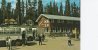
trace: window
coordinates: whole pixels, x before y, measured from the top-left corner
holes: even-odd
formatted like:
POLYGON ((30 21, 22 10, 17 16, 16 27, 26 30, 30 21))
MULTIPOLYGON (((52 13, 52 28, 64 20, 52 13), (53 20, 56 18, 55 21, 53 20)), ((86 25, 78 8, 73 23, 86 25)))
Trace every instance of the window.
POLYGON ((54 23, 54 19, 51 19, 51 23, 54 23))
POLYGON ((48 32, 48 28, 45 28, 45 32, 48 32))
POLYGON ((49 23, 49 20, 46 20, 46 23, 49 23))
POLYGON ((45 23, 49 23, 49 20, 45 20, 44 24, 45 23))
POLYGON ((49 27, 49 24, 45 24, 45 27, 49 27))
POLYGON ((58 27, 58 32, 60 32, 60 27, 58 27))
POLYGON ((55 32, 55 29, 53 27, 53 32, 55 32))
POLYGON ((58 29, 56 26, 56 31, 57 33, 58 29))
POLYGON ((47 27, 47 24, 45 24, 45 27, 47 27))
POLYGON ((57 28, 57 33, 58 31, 58 26, 57 28))
POLYGON ((62 23, 64 23, 64 20, 62 20, 62 23))
POLYGON ((63 32, 65 32, 65 28, 63 28, 63 32))
POLYGON ((48 28, 46 28, 46 29, 48 33, 48 28))
POLYGON ((53 28, 51 28, 51 32, 53 32, 53 28))
POLYGON ((56 32, 56 28, 53 28, 53 32, 56 32))
POLYGON ((50 24, 47 24, 47 28, 49 25, 50 24))
POLYGON ((62 29, 61 28, 60 26, 60 33, 62 29))
POLYGON ((56 29, 55 27, 55 31, 56 33, 56 29))
POLYGON ((60 20, 58 20, 58 23, 60 23, 60 20))

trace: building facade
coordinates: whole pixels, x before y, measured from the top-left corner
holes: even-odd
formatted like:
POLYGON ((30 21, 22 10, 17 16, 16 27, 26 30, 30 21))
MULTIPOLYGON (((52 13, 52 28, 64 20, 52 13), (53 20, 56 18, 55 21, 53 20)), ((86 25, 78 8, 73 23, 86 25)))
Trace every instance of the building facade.
POLYGON ((36 21, 37 23, 38 21, 38 32, 40 33, 44 33, 48 35, 56 35, 54 34, 58 35, 56 34, 63 35, 68 31, 66 30, 71 30, 71 31, 75 28, 80 29, 80 18, 78 17, 73 17, 65 16, 51 15, 45 14, 41 14, 36 21))

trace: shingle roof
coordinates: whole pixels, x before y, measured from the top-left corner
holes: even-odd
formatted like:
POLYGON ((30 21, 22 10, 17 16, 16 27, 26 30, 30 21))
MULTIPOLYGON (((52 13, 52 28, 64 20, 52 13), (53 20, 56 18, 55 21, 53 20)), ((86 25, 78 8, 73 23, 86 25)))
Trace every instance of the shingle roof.
POLYGON ((49 19, 54 19, 65 20, 69 20, 76 21, 80 21, 80 18, 79 17, 75 17, 65 16, 53 15, 45 14, 41 14, 36 21, 37 23, 39 21, 42 16, 43 16, 49 19))

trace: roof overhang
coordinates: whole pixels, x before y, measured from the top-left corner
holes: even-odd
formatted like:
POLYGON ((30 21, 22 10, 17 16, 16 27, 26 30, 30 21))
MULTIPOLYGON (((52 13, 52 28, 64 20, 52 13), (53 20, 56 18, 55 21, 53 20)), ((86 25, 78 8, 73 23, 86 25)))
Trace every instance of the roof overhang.
POLYGON ((65 16, 53 15, 46 14, 42 14, 37 18, 36 22, 37 22, 42 18, 40 17, 44 17, 50 19, 56 19, 63 20, 76 21, 80 21, 80 18, 79 17, 75 17, 65 16))

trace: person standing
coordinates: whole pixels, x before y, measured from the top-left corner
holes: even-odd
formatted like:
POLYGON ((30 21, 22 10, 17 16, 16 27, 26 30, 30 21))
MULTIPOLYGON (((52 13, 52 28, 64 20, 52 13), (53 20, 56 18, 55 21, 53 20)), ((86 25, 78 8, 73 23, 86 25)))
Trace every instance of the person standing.
POLYGON ((33 32, 33 40, 35 40, 35 29, 33 32))
POLYGON ((26 41, 26 35, 25 31, 23 31, 22 36, 22 44, 25 45, 26 41))
POLYGON ((71 46, 72 44, 71 43, 71 39, 72 38, 68 37, 68 45, 71 46))
POLYGON ((45 35, 43 33, 42 35, 42 41, 46 40, 45 39, 45 35))
POLYGON ((42 36, 40 35, 38 35, 39 41, 39 45, 42 45, 42 36))
POLYGON ((8 42, 9 38, 8 40, 9 37, 7 37, 6 40, 6 46, 8 49, 8 42))
POLYGON ((11 42, 11 38, 9 36, 8 39, 8 44, 9 50, 12 50, 11 42))
POLYGON ((67 32, 67 36, 70 37, 70 35, 71 31, 69 29, 67 32))

